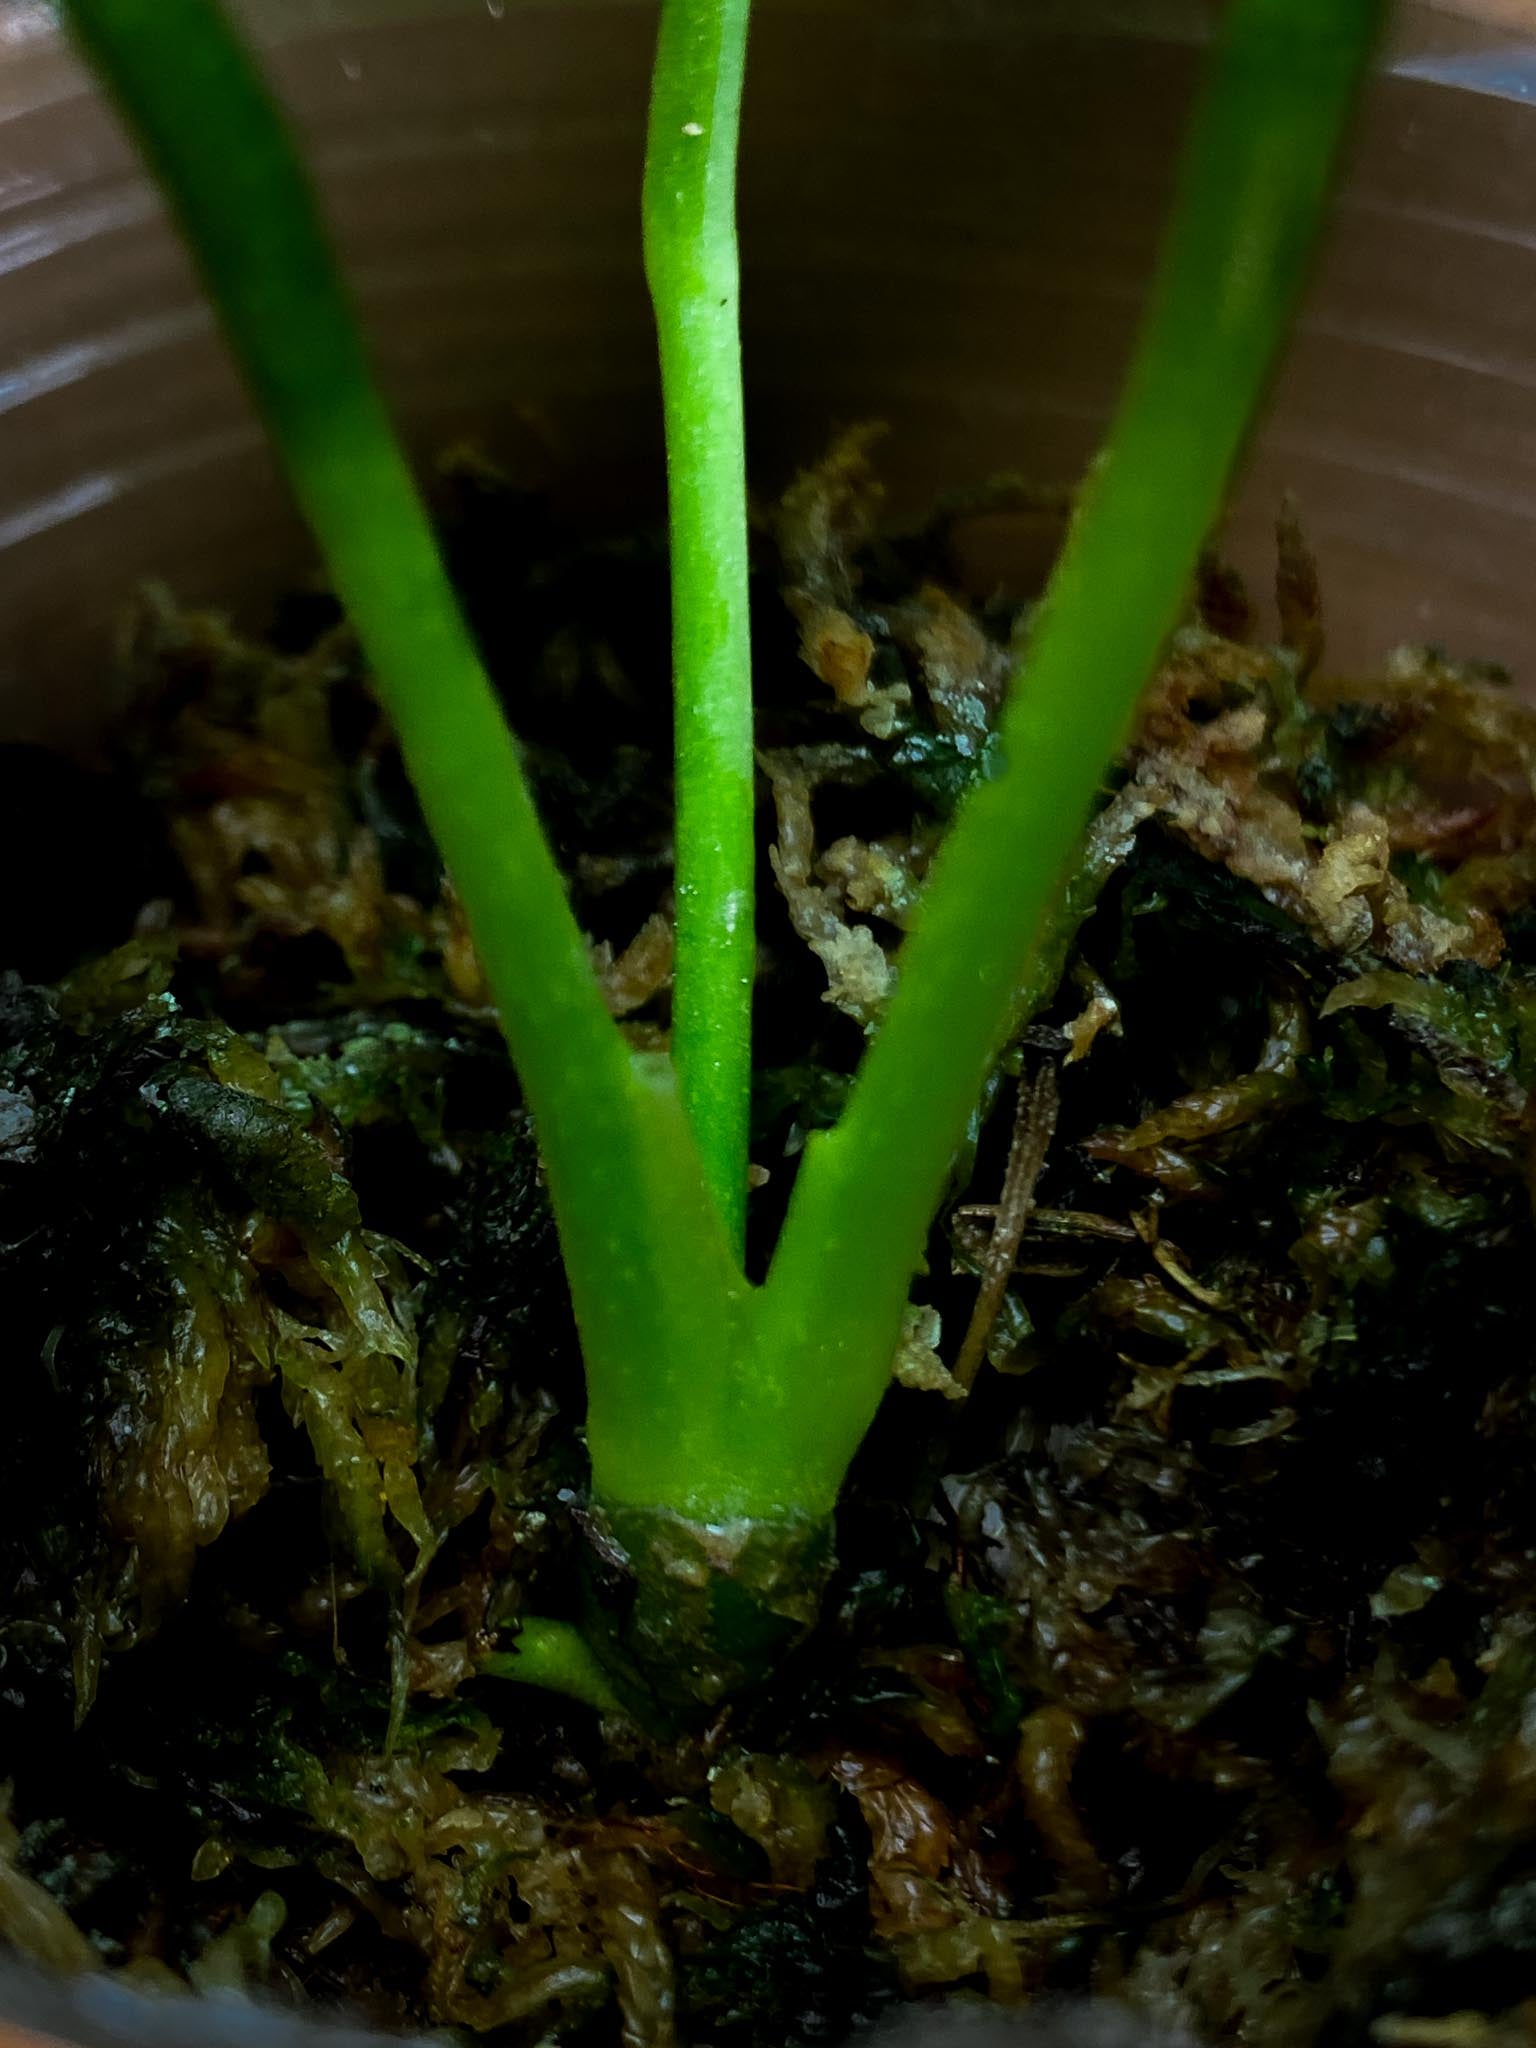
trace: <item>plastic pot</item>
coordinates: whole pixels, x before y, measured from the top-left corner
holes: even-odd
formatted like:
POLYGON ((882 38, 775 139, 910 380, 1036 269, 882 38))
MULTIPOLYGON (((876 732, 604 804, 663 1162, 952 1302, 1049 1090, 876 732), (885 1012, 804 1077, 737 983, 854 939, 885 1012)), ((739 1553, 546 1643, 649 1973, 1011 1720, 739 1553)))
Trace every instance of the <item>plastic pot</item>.
MULTIPOLYGON (((888 419, 887 470, 898 501, 1013 468, 1046 485, 1073 480, 1091 451, 1127 347, 1210 5, 1171 0, 759 0, 743 191, 749 378, 760 481, 771 488, 840 421, 888 419)), ((550 476, 599 523, 658 497, 657 411, 635 215, 650 34, 650 0, 246 0, 246 12, 309 139, 393 400, 424 455, 473 433, 516 469, 550 476)), ((1323 563, 1336 659, 1367 660, 1401 639, 1428 639, 1535 671, 1536 610, 1525 599, 1536 491, 1536 119, 1520 97, 1536 87, 1527 0, 1405 8, 1368 108, 1332 241, 1261 435, 1233 523, 1234 552, 1263 588, 1277 496, 1291 488, 1323 563)), ((273 590, 311 559, 180 254, 123 139, 59 40, 45 0, 0 0, 0 724, 5 736, 75 741, 104 715, 110 627, 126 594, 146 575, 257 620, 273 590)), ((1003 560, 1025 567, 1044 534, 994 535, 1003 560)))
MULTIPOLYGON (((842 422, 888 420, 885 465, 898 506, 1009 469, 1046 485, 1072 482, 1092 450, 1130 341, 1210 7, 1187 0, 759 0, 743 176, 748 381, 759 479, 768 490, 842 422)), ((246 0, 245 11, 308 138, 392 399, 424 456, 471 433, 514 470, 544 478, 599 527, 659 503, 658 419, 636 212, 652 10, 649 0, 246 0)), ((1527 0, 1404 7, 1366 111, 1332 236, 1234 509, 1229 548, 1260 590, 1270 574, 1270 531, 1281 491, 1293 491, 1322 564, 1334 660, 1368 662, 1402 639, 1432 640, 1536 678, 1536 607, 1528 595, 1536 516, 1536 109, 1536 11, 1527 0)), ((0 0, 0 736, 87 748, 112 709, 109 650, 119 606, 148 575, 251 621, 311 558, 185 264, 121 135, 58 38, 46 0, 0 0)), ((977 539, 1016 576, 1040 565, 1048 536, 1015 521, 977 539)), ((236 2022, 208 2014, 206 2040, 234 2042, 236 2022)), ((0 1985, 0 2013, 40 2022, 0 1985)), ((0 2048, 38 2040, 0 2021, 0 2048)))

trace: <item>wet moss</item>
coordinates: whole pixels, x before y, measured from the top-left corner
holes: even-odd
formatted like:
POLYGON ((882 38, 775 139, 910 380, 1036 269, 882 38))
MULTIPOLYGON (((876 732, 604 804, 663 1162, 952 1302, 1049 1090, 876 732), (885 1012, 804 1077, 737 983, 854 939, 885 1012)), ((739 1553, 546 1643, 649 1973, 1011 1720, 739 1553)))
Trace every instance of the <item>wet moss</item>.
MULTIPOLYGON (((621 1609, 625 1562, 586 1504, 579 1359, 537 1156, 466 936, 335 607, 311 593, 263 647, 153 597, 129 646, 142 710, 122 746, 114 816, 154 817, 133 919, 106 877, 72 936, 54 901, 45 958, 32 920, 0 996, 0 1311, 9 1375, 0 1485, 0 1716, 14 1817, 0 1828, 0 1932, 59 1956, 237 1976, 509 2042, 833 2041, 898 1999, 956 1986, 1011 2004, 1052 1988, 1111 1992, 1213 2041, 1354 2043, 1508 2039, 1535 1990, 1536 1751, 1530 1148, 1536 1121, 1536 717, 1478 673, 1417 651, 1362 679, 1327 669, 1313 572, 1293 526, 1281 543, 1282 645, 1253 640, 1254 605, 1214 567, 1152 690, 1055 924, 1028 1023, 999 1066, 915 1291, 912 1355, 851 1475, 821 1618, 733 1705, 637 1728, 479 1675, 528 1612, 579 1618, 598 1580, 621 1609), (1043 1066, 1054 1073, 1054 1123, 1038 1177, 1008 1171, 1043 1066), (969 1394, 952 1379, 980 1294, 987 1305, 969 1394)), ((764 837, 780 884, 762 903, 752 1255, 765 1256, 808 1132, 830 1123, 882 1006, 942 822, 978 773, 1025 591, 973 603, 947 567, 959 502, 920 534, 882 538, 867 437, 852 437, 790 493, 759 545, 764 837)), ((459 477, 450 547, 536 777, 610 1001, 640 1046, 668 1027, 665 564, 648 543, 589 550, 479 463, 459 477)))

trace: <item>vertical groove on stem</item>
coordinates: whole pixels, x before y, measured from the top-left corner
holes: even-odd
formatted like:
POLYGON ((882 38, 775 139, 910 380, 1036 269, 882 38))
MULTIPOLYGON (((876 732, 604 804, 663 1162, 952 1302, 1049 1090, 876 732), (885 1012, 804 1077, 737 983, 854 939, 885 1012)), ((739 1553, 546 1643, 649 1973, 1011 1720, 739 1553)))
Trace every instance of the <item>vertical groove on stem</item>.
POLYGON ((748 602, 748 547, 736 216, 736 170, 750 0, 663 0, 652 97, 643 203, 646 270, 655 309, 663 386, 670 495, 676 737, 676 955, 673 1052, 682 1095, 729 1237, 740 1248, 745 1223, 754 943, 753 733, 748 602))

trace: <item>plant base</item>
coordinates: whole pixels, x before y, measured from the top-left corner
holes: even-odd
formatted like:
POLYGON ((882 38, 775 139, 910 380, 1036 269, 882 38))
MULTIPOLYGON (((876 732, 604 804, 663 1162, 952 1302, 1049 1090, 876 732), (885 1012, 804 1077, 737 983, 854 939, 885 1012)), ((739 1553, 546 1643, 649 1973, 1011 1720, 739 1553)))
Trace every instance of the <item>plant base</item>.
POLYGON ((831 1522, 808 1516, 700 1521, 663 1509, 595 1506, 587 1523, 592 1541, 595 1640, 604 1639, 668 1706, 685 1711, 712 1708, 737 1693, 761 1686, 779 1658, 810 1634, 834 1560, 831 1522))

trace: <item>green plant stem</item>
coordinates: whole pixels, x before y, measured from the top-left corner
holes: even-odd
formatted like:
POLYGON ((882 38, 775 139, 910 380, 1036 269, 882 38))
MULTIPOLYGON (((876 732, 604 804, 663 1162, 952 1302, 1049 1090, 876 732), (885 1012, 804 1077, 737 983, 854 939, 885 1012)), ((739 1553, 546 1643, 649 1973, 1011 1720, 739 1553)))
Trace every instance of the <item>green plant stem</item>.
POLYGON ((513 1650, 489 1654, 476 1667, 478 1674, 537 1687, 572 1699, 608 1714, 625 1710, 604 1669, 584 1637, 572 1624, 529 1616, 523 1620, 513 1650))
MULTIPOLYGON (((1324 207, 1335 150, 1380 10, 1377 0, 1233 0, 1185 166, 1178 210, 1126 398, 1046 599, 1001 729, 1005 769, 968 799, 934 870, 890 1012, 836 1132, 812 1141, 767 1288, 749 1289, 734 1255, 745 1087, 722 1089, 726 1071, 745 1076, 749 949, 725 976, 740 1028, 682 1055, 691 1076, 686 1109, 667 1061, 634 1059, 605 1011, 498 706, 457 608, 367 366, 305 179, 272 104, 214 0, 63 1, 65 15, 129 115, 177 213, 371 663, 425 811, 464 904, 540 1134, 587 1362, 593 1486, 608 1503, 667 1510, 710 1526, 775 1518, 798 1533, 827 1512, 886 1384, 904 1299, 957 1147, 1031 976, 1082 822, 1180 606, 1290 310, 1324 207), (692 1128, 696 1117, 711 1160, 707 1181, 692 1128)), ((667 0, 647 215, 671 144, 662 115, 687 77, 715 81, 707 110, 683 112, 694 171, 733 141, 739 70, 724 33, 745 26, 745 0, 667 0)), ((733 353, 702 369, 683 413, 674 370, 668 420, 696 453, 673 463, 694 490, 714 432, 738 446, 740 371, 733 353), (739 408, 722 426, 709 409, 722 384, 739 408)), ((727 774, 748 708, 743 666, 679 776, 704 822, 714 794, 750 825, 750 793, 727 774)), ((715 475, 726 559, 741 532, 739 459, 715 475)), ((714 589, 710 510, 693 501, 696 596, 714 589)), ((696 287, 680 216, 677 287, 696 287)), ((708 885, 728 898, 738 844, 708 885)), ((705 929, 683 951, 720 964, 705 929)), ((678 610, 702 628, 711 608, 692 599, 678 610)), ((701 706, 703 652, 685 664, 701 706)), ((750 948, 750 913, 723 934, 750 948)), ((726 307, 734 350, 734 253, 726 307)), ((652 258, 659 302, 673 288, 652 258)))
POLYGON ((1001 724, 1003 772, 972 792, 939 855, 901 965, 900 985, 838 1127, 809 1147, 767 1289, 765 1348, 817 1416, 814 1450, 834 1486, 881 1397, 907 1291, 967 1121, 1013 1020, 1027 972, 1088 811, 1186 597, 1199 550, 1219 516, 1226 486, 1295 303, 1326 208, 1338 148, 1380 21, 1379 0, 1232 0, 1187 149, 1172 226, 1134 365, 1102 461, 1091 479, 1040 613, 1001 724))
POLYGON ((682 1097, 731 1240, 739 1250, 745 1227, 754 967, 754 773, 745 460, 736 215, 736 170, 750 0, 663 0, 654 75, 643 199, 644 250, 659 339, 669 476, 674 645, 676 946, 673 1051, 682 1097))
POLYGON ((595 1419, 593 1441, 642 1488, 649 1487, 648 1437, 667 1435, 667 1451, 705 1464, 714 1456, 720 1418, 699 1396, 700 1362, 731 1355, 744 1283, 711 1201, 666 1063, 634 1060, 605 1008, 504 719, 457 606, 422 506, 378 395, 308 182, 258 71, 212 0, 64 0, 64 17, 126 114, 175 212, 366 654, 433 834, 461 897, 538 1130, 581 1330, 595 1419), (676 1418, 665 1433, 634 1421, 660 1412, 676 1418))

